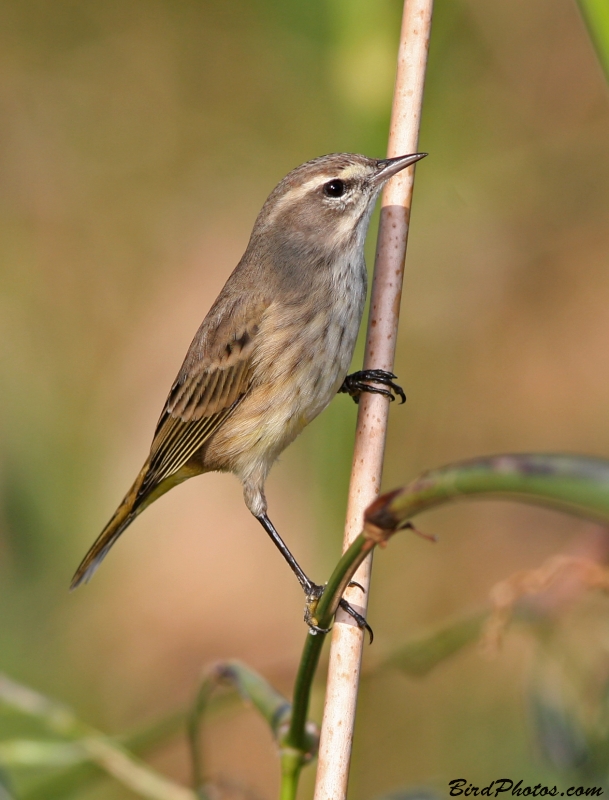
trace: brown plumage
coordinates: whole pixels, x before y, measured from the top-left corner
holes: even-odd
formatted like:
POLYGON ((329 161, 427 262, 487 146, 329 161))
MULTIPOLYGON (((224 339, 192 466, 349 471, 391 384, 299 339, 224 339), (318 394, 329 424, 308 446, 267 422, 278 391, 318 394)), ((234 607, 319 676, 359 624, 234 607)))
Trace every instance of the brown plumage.
POLYGON ((257 219, 246 251, 198 330, 159 419, 149 455, 132 488, 81 563, 72 582, 72 588, 89 579, 114 542, 139 513, 170 488, 192 476, 211 471, 233 472, 242 482, 246 504, 279 546, 306 590, 310 584, 275 531, 267 516, 264 482, 275 458, 328 403, 344 383, 355 345, 366 295, 366 272, 362 248, 374 202, 386 179, 421 158, 421 154, 379 161, 354 154, 334 154, 303 164, 283 179, 267 199, 257 219))

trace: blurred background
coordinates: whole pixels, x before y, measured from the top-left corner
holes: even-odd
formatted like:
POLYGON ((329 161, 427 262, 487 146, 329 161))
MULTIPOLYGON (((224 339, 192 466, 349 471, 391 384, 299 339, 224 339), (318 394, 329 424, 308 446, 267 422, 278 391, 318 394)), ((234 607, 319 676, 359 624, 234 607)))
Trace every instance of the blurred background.
MULTIPOLYGON (((97 0, 0 0, 0 610, 0 670, 75 707, 81 718, 113 734, 189 703, 203 667, 218 658, 240 657, 289 692, 305 633, 301 590, 244 504, 234 477, 208 474, 182 485, 158 501, 127 531, 91 584, 69 595, 70 576, 141 467, 166 395, 197 327, 245 248, 257 212, 274 185, 295 165, 326 152, 355 151, 382 158, 385 150, 401 12, 400 0, 97 0)), ((436 1, 420 148, 430 153, 417 172, 396 371, 409 399, 406 407, 392 406, 384 484, 388 490, 433 465, 496 451, 550 450, 609 456, 609 92, 573 0, 436 1)), ((391 671, 367 678, 361 695, 351 787, 353 800, 363 800, 401 786, 426 784, 445 790, 448 780, 462 777, 480 786, 502 776, 553 785, 558 773, 540 754, 526 699, 537 644, 526 630, 509 636, 492 661, 472 648, 418 682, 391 671)), ((448 617, 483 603, 494 583, 562 551, 605 557, 604 531, 553 513, 504 503, 479 503, 430 512, 418 525, 441 540, 436 546, 407 533, 376 557, 369 617, 377 638, 365 656, 367 669, 393 645, 448 617)), ((267 493, 272 518, 309 574, 322 582, 339 556, 356 407, 342 395, 285 453, 271 474, 267 493)), ((277 762, 263 723, 247 710, 211 721, 207 735, 208 769, 272 798, 278 789, 277 762)), ((560 620, 565 654, 585 654, 584 683, 598 690, 609 664, 608 602, 584 593, 560 620)), ((190 777, 184 741, 178 737, 155 755, 152 763, 179 781, 190 777)), ((99 800, 134 797, 108 781, 79 796, 99 800)), ((368 264, 372 263, 375 223, 368 239, 368 264)), ((313 711, 320 719, 321 693, 313 711)), ((304 776, 304 797, 313 774, 304 776)))

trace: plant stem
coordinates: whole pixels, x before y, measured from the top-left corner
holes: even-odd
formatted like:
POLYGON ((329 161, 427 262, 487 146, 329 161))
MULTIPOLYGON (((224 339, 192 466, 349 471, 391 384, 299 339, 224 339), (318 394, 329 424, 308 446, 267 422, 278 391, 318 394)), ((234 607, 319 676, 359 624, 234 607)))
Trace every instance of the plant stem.
MULTIPOLYGON (((392 371, 393 367, 414 173, 410 168, 389 181, 384 191, 372 293, 364 367, 392 371)), ((364 635, 343 612, 339 609, 333 634, 315 794, 316 800, 341 800, 346 796, 363 641, 364 635), (345 674, 350 676, 348 684, 344 679, 345 674)), ((388 150, 389 157, 416 152, 433 0, 405 0, 404 11, 388 150)), ((360 401, 344 543, 345 550, 362 530, 364 509, 379 495, 388 412, 388 400, 378 395, 364 394, 360 401)), ((352 605, 359 603, 357 610, 366 613, 371 563, 369 558, 354 577, 364 590, 363 597, 357 588, 347 589, 346 596, 352 605)))
MULTIPOLYGON (((201 752, 201 725, 206 711, 213 694, 218 687, 224 685, 237 691, 242 700, 252 704, 269 725, 275 739, 279 742, 281 750, 282 780, 282 794, 285 786, 293 785, 295 791, 301 765, 309 760, 316 749, 317 737, 316 732, 308 737, 303 734, 303 745, 301 749, 283 747, 284 733, 290 717, 291 709, 290 703, 264 678, 251 668, 236 659, 217 663, 206 672, 202 681, 189 717, 188 733, 193 771, 193 781, 198 798, 206 798, 208 782, 205 777, 201 752)), ((285 797, 291 797, 287 787, 285 797)))
POLYGON ((292 750, 292 751, 283 750, 281 757, 281 777, 280 800, 295 800, 297 793, 298 783, 301 770, 304 764, 301 751, 292 750))
MULTIPOLYGON (((300 771, 311 755, 311 735, 307 730, 307 719, 313 682, 324 642, 327 634, 322 632, 307 635, 295 683, 289 729, 282 741, 281 760, 282 767, 281 800, 290 800, 295 797, 300 771)), ((373 540, 361 535, 350 547, 337 564, 316 607, 314 621, 321 629, 329 629, 341 598, 352 577, 375 544, 373 540)))
POLYGON ((301 751, 305 750, 305 736, 306 724, 312 686, 326 634, 320 633, 314 635, 307 635, 295 683, 293 698, 292 711, 289 730, 286 736, 285 743, 288 748, 294 748, 301 751))
POLYGON ((388 493, 374 502, 366 511, 365 524, 370 530, 377 528, 387 532, 396 531, 418 513, 453 501, 479 496, 500 497, 553 507, 559 510, 600 521, 605 524, 609 521, 609 461, 596 458, 562 454, 524 453, 520 454, 504 454, 467 460, 427 471, 403 488, 388 493))

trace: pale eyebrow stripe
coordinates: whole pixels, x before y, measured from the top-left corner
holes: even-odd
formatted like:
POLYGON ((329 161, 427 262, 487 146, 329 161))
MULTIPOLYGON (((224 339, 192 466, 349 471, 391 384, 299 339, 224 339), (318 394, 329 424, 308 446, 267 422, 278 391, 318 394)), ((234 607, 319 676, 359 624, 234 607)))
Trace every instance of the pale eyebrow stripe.
POLYGON ((328 172, 322 175, 319 174, 304 183, 289 190, 276 204, 271 214, 266 222, 271 223, 288 201, 296 201, 300 199, 312 189, 317 188, 333 178, 338 178, 342 180, 348 180, 357 177, 362 177, 365 172, 360 165, 355 164, 345 167, 337 173, 336 171, 328 172))

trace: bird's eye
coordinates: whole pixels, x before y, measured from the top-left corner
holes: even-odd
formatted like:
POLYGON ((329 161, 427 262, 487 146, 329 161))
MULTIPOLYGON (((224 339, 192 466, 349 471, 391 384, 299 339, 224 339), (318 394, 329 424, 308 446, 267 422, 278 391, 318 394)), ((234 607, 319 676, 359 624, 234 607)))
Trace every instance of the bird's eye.
POLYGON ((343 180, 337 179, 333 179, 325 184, 323 188, 324 194, 329 197, 336 198, 340 197, 344 194, 345 188, 345 184, 343 180))

